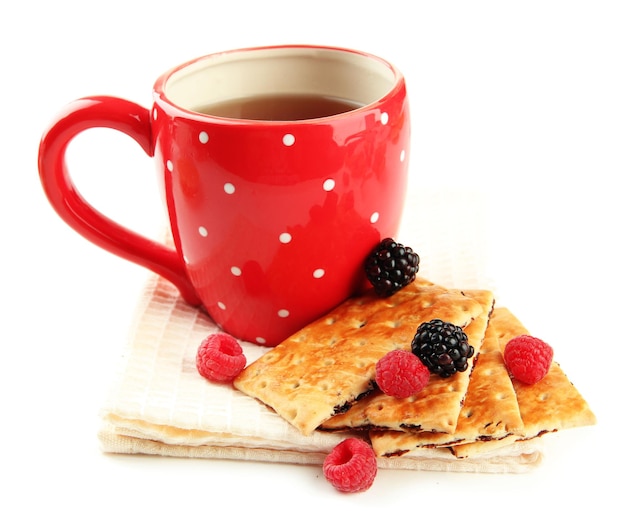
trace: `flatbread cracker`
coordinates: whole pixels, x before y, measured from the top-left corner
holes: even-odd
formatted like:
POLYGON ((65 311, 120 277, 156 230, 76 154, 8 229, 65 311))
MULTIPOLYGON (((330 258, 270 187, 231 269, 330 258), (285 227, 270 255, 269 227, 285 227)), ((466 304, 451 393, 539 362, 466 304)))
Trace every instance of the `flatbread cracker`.
MULTIPOLYGON (((512 378, 524 427, 522 433, 516 440, 528 440, 550 432, 555 432, 563 429, 593 425, 596 421, 596 417, 583 397, 570 381, 557 362, 553 362, 547 375, 540 381, 532 385, 524 384, 512 378)), ((518 318, 505 308, 495 308, 489 327, 497 337, 502 353, 509 340, 519 335, 530 334, 518 318)), ((457 457, 462 458, 485 452, 504 443, 495 441, 473 443, 452 447, 452 451, 457 457)))
POLYGON ((420 432, 416 433, 392 431, 370 431, 370 438, 377 456, 387 456, 400 455, 420 447, 443 447, 481 441, 484 442, 522 434, 524 427, 515 391, 502 356, 497 329, 492 326, 492 320, 487 328, 477 361, 471 375, 465 401, 460 413, 454 433, 446 433, 420 432))
MULTIPOLYGON (((469 359, 470 366, 466 371, 455 374, 446 379, 432 374, 428 385, 420 393, 405 399, 399 399, 377 391, 361 400, 345 413, 336 415, 322 424, 320 428, 325 431, 343 431, 347 429, 381 429, 401 431, 422 431, 451 433, 455 431, 460 413, 468 387, 473 367, 477 355, 469 359)), ((451 322, 463 327, 469 342, 474 348, 476 354, 479 354, 494 303, 493 293, 485 290, 463 291, 464 296, 473 298, 480 306, 479 314, 474 315, 469 322, 459 324, 459 317, 453 314, 439 319, 451 322)))
POLYGON ((325 421, 350 407, 360 398, 374 390, 375 363, 392 349, 409 349, 418 324, 438 317, 463 327, 484 312, 484 305, 457 290, 450 290, 419 278, 389 298, 377 297, 372 290, 360 297, 349 299, 325 316, 303 328, 248 366, 234 381, 235 388, 263 402, 305 435, 309 435, 325 421))

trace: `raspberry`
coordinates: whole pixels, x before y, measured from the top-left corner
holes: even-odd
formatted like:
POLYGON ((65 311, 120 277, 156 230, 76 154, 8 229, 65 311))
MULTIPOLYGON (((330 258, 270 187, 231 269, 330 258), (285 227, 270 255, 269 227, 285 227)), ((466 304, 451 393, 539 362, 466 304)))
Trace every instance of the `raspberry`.
POLYGON ((384 238, 371 252, 365 260, 365 274, 373 286, 376 293, 383 297, 389 297, 413 281, 419 269, 419 256, 410 247, 406 247, 390 238, 384 238))
POLYGON ((379 360, 376 365, 376 382, 378 386, 385 394, 399 398, 406 398, 419 392, 425 387, 429 380, 430 376, 430 372, 426 366, 413 353, 402 350, 393 350, 388 353, 379 360))
POLYGON ((242 371, 246 364, 246 359, 241 347, 235 338, 228 334, 222 332, 211 334, 203 340, 197 352, 196 359, 196 366, 200 374, 211 382, 230 382, 242 371))
POLYGON ((326 479, 339 491, 351 493, 367 490, 372 485, 377 473, 377 463, 376 456, 371 446, 363 440, 355 438, 349 438, 337 444, 326 457, 323 464, 323 472, 326 479))
POLYGON ((457 372, 465 372, 469 366, 468 359, 474 355, 474 348, 469 344, 467 336, 461 327, 438 319, 434 319, 428 322, 422 323, 418 328, 411 345, 412 352, 416 354, 431 372, 445 378, 457 372))
POLYGON ((549 371, 553 357, 553 351, 552 347, 540 339, 529 335, 521 335, 512 339, 506 344, 503 355, 505 363, 509 371, 514 378, 526 384, 534 384, 541 380, 549 371))

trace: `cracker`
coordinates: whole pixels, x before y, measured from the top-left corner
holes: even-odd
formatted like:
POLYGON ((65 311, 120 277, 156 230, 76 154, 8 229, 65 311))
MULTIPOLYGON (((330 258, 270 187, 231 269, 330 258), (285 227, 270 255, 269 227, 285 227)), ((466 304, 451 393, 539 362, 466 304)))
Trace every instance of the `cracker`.
MULTIPOLYGON (((524 426, 522 432, 515 440, 528 440, 550 432, 554 432, 564 429, 593 425, 597 420, 586 401, 570 381, 557 362, 553 362, 547 375, 540 381, 532 385, 525 384, 513 379, 512 380, 524 426)), ((530 333, 517 318, 507 308, 496 308, 490 322, 490 327, 498 339, 501 352, 503 352, 508 341, 517 336, 530 333)), ((473 443, 452 447, 455 456, 463 458, 495 448, 504 442, 493 442, 473 443)))
POLYGON ((389 298, 380 298, 371 291, 359 297, 348 299, 328 314, 303 328, 248 366, 233 382, 236 388, 264 403, 304 434, 308 435, 329 418, 348 409, 359 399, 374 389, 375 363, 392 349, 409 349, 418 324, 438 317, 463 327, 484 312, 484 305, 457 290, 450 290, 419 278, 389 298))
MULTIPOLYGON (((432 374, 427 386, 420 393, 405 399, 401 399, 386 395, 379 391, 375 392, 361 400, 345 413, 333 417, 323 423, 320 429, 327 431, 340 431, 348 429, 380 429, 402 431, 421 431, 453 433, 456 428, 461 408, 465 398, 474 364, 477 359, 477 355, 469 359, 470 366, 467 371, 456 373, 447 379, 432 374)), ((440 319, 451 322, 463 327, 469 342, 474 348, 476 354, 480 352, 488 322, 494 303, 493 293, 485 290, 463 291, 465 297, 474 299, 479 306, 475 314, 470 318, 459 316, 459 312, 449 310, 439 315, 440 319)))
POLYGON ((453 433, 420 432, 416 433, 391 431, 371 431, 370 436, 375 452, 380 456, 400 455, 420 447, 437 447, 457 445, 466 443, 499 439, 514 435, 520 435, 524 428, 516 394, 501 353, 498 333, 491 323, 487 328, 481 349, 470 379, 464 404, 459 414, 456 428, 453 433))

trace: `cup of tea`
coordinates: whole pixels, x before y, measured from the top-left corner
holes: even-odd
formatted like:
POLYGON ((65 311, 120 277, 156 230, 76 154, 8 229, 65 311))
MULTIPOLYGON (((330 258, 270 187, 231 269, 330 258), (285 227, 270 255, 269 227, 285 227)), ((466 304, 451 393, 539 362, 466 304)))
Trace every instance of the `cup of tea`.
POLYGON ((172 282, 187 303, 203 308, 220 327, 240 339, 272 347, 361 289, 364 281, 363 263, 368 253, 381 239, 396 235, 404 204, 409 153, 410 123, 405 81, 397 67, 378 57, 351 49, 305 45, 286 45, 235 50, 204 56, 183 64, 159 76, 153 88, 153 104, 148 108, 120 98, 108 96, 83 97, 64 107, 42 136, 39 151, 39 173, 43 188, 56 213, 82 236, 111 253, 143 266, 172 282), (130 136, 155 163, 173 243, 149 239, 100 214, 76 189, 66 164, 66 149, 76 134, 94 127, 110 128, 130 136))

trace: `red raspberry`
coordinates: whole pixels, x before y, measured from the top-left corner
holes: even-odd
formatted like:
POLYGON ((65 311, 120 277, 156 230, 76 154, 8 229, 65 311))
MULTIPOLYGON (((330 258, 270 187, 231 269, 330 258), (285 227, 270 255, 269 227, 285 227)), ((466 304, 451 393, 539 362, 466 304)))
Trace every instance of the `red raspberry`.
POLYGON ((242 371, 246 364, 246 358, 240 345, 235 338, 228 334, 222 332, 211 334, 203 340, 198 350, 196 358, 196 366, 200 374, 211 382, 230 382, 242 371))
POLYGON ((377 463, 376 456, 371 446, 363 440, 355 438, 349 438, 337 444, 326 457, 323 464, 323 472, 326 479, 338 490, 342 492, 352 493, 366 490, 371 487, 377 473, 377 463))
POLYGON ((543 341, 529 335, 521 335, 512 339, 506 344, 503 355, 504 361, 509 371, 514 378, 526 384, 534 384, 541 380, 549 371, 553 357, 553 351, 552 347, 543 341))
POLYGON ((426 365, 422 363, 420 359, 411 352, 400 350, 393 350, 388 353, 379 360, 376 365, 376 382, 378 386, 385 394, 399 398, 405 398, 415 394, 422 390, 428 383, 430 376, 430 372, 426 365))

